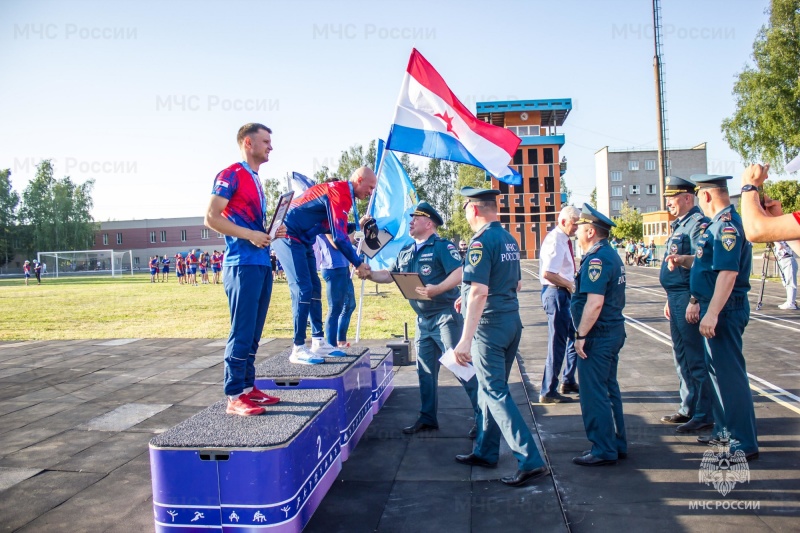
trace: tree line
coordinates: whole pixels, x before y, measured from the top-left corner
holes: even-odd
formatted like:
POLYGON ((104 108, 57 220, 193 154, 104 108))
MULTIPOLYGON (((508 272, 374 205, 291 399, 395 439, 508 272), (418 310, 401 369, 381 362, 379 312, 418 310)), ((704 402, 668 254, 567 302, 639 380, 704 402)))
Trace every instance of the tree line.
POLYGON ((93 246, 94 232, 98 227, 91 215, 94 180, 90 179, 79 185, 68 176, 56 178, 51 160, 43 160, 37 166, 36 175, 28 184, 21 195, 13 189, 10 169, 0 170, 0 266, 7 266, 17 253, 27 258, 35 257, 36 252, 89 249, 93 246))

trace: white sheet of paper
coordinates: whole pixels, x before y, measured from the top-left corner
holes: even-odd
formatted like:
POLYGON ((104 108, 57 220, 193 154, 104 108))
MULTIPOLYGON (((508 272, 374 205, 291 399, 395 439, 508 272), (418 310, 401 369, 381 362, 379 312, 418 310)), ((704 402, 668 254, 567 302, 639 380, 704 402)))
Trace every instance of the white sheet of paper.
POLYGON ((785 170, 787 172, 794 172, 798 170, 800 170, 800 155, 796 156, 791 162, 786 165, 785 170))
POLYGON ((454 351, 451 347, 440 358, 440 362, 457 376, 465 381, 469 381, 475 374, 475 370, 471 363, 466 366, 462 366, 456 362, 454 351))

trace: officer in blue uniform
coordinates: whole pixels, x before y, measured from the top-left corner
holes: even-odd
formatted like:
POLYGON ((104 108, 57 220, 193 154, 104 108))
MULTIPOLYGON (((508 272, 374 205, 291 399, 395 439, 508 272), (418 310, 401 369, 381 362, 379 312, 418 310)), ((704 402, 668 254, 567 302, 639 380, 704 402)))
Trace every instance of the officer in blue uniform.
POLYGON ((580 402, 585 431, 593 447, 572 461, 580 466, 599 466, 615 464, 619 458, 627 458, 627 442, 623 414, 622 400, 617 377, 619 354, 626 337, 622 311, 625 304, 625 267, 617 252, 608 242, 610 231, 615 225, 611 220, 585 203, 578 224, 577 241, 584 253, 576 279, 576 289, 571 302, 572 317, 576 329, 575 348, 578 354, 578 370, 581 385, 580 402))
POLYGON ((667 293, 667 303, 663 311, 670 322, 674 361, 679 380, 681 403, 677 413, 661 417, 662 423, 679 424, 675 430, 680 433, 688 433, 713 428, 712 409, 712 393, 706 365, 703 338, 700 334, 698 323, 691 324, 686 321, 685 310, 690 300, 689 270, 685 268, 671 268, 665 257, 672 255, 693 257, 699 240, 710 221, 695 204, 695 183, 678 177, 667 176, 664 194, 669 212, 676 218, 671 224, 672 232, 666 242, 666 250, 660 273, 660 283, 667 293))
MULTIPOLYGON (((452 243, 436 234, 436 229, 443 224, 442 216, 428 203, 423 201, 418 204, 411 216, 410 234, 416 240, 400 251, 391 272, 417 272, 426 286, 416 290, 428 300, 408 300, 417 315, 415 346, 417 357, 417 371, 420 385, 421 407, 418 419, 414 424, 402 430, 407 434, 413 434, 421 431, 437 429, 438 382, 439 358, 446 349, 454 348, 461 338, 464 318, 454 309, 454 303, 460 294, 458 289, 462 275, 461 255, 452 243)), ((477 381, 474 377, 467 382, 459 379, 468 395, 476 417, 478 413, 477 394, 477 381)), ((389 270, 371 271, 368 278, 379 283, 389 283, 393 281, 389 270)), ((474 425, 469 435, 474 438, 478 430, 474 425)))
POLYGON ((700 207, 711 220, 698 242, 694 258, 682 258, 678 256, 668 256, 667 260, 683 267, 690 267, 690 303, 686 310, 687 322, 699 322, 701 335, 705 338, 706 361, 713 390, 714 433, 709 437, 699 436, 698 441, 715 443, 722 441, 730 445, 731 454, 741 449, 749 461, 759 457, 754 409, 742 347, 744 330, 749 320, 749 303, 747 295, 750 288, 749 277, 751 271, 752 245, 746 240, 740 216, 731 204, 726 182, 732 176, 693 175, 700 207))
POLYGON ((475 233, 468 246, 463 273, 462 296, 459 303, 465 314, 465 323, 462 337, 455 349, 456 360, 463 365, 474 362, 478 383, 478 402, 480 409, 477 421, 478 431, 472 453, 456 456, 456 461, 463 464, 482 467, 495 467, 499 458, 500 437, 503 436, 518 462, 518 469, 514 474, 500 479, 506 485, 519 486, 550 473, 539 453, 532 435, 509 391, 508 378, 516 357, 521 338, 522 328, 517 294, 521 285, 520 253, 517 242, 498 222, 496 198, 500 191, 465 187, 460 191, 467 201, 464 206, 467 221, 475 233))

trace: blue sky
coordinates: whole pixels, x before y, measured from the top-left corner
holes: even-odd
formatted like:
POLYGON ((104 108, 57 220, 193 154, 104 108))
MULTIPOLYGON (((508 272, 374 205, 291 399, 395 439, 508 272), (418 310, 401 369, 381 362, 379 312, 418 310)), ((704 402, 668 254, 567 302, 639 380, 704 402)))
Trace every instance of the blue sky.
MULTIPOLYGON (((651 1, 647 0, 570 0, 418 1, 414 0, 174 1, 65 1, 7 0, 0 4, 0 168, 11 168, 14 187, 21 193, 41 158, 55 159, 57 177, 68 175, 77 182, 96 179, 94 217, 99 220, 203 215, 215 174, 240 158, 234 135, 244 122, 259 121, 273 128, 274 152, 260 175, 279 179, 292 170, 311 175, 323 165, 334 166, 342 149, 386 136, 411 47, 419 48, 470 110, 482 100, 572 98, 574 107, 563 128, 569 168, 565 178, 577 202, 587 201, 594 184, 594 153, 603 146, 653 148, 656 144, 651 1)), ((685 147, 708 141, 709 172, 739 174, 744 166, 721 137, 720 122, 734 112, 733 78, 750 59, 755 33, 767 20, 768 0, 666 0, 663 7, 665 72, 671 147, 685 147)))

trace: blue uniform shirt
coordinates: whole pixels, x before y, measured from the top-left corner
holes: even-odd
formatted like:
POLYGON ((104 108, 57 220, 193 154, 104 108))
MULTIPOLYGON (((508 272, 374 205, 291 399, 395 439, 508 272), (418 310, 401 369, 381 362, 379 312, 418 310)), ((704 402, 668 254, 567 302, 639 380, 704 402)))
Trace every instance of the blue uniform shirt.
POLYGON ((320 258, 319 269, 332 269, 336 268, 349 267, 350 264, 346 257, 330 241, 325 235, 318 235, 316 241, 318 243, 320 254, 320 258))
POLYGON ((751 271, 752 255, 752 244, 746 240, 740 216, 731 204, 715 215, 700 238, 690 273, 690 287, 692 295, 702 303, 708 303, 712 299, 719 271, 735 271, 738 273, 730 296, 746 296, 750 288, 749 276, 751 271))
MULTIPOLYGON (((672 233, 666 242, 666 249, 664 257, 674 254, 683 255, 694 255, 696 251, 698 242, 709 223, 709 219, 705 217, 699 207, 695 206, 681 219, 671 222, 672 233)), ((660 283, 666 291, 677 290, 689 291, 689 269, 678 267, 670 272, 666 261, 662 261, 660 275, 660 283)))
POLYGON ((488 296, 483 314, 501 313, 518 311, 519 307, 517 293, 517 286, 521 276, 519 247, 514 237, 503 228, 499 222, 491 222, 479 230, 470 242, 464 263, 462 291, 463 290, 462 309, 466 311, 466 305, 469 293, 469 285, 473 282, 480 283, 488 286, 488 296))
POLYGON ((576 290, 571 300, 571 308, 574 326, 577 330, 581 320, 583 311, 589 294, 599 294, 604 296, 604 301, 599 315, 591 331, 577 331, 582 335, 592 337, 603 331, 613 331, 616 327, 624 328, 624 318, 622 312, 625 305, 625 292, 626 282, 624 265, 615 249, 604 239, 594 244, 582 259, 576 279, 576 290))
MULTIPOLYGON (((433 234, 423 243, 418 248, 415 242, 403 248, 400 252, 391 272, 417 272, 426 285, 438 284, 445 280, 453 271, 462 266, 460 255, 455 247, 450 241, 433 234)), ((452 307, 459 294, 458 288, 455 287, 429 300, 409 300, 410 305, 419 316, 428 318, 452 307)))

